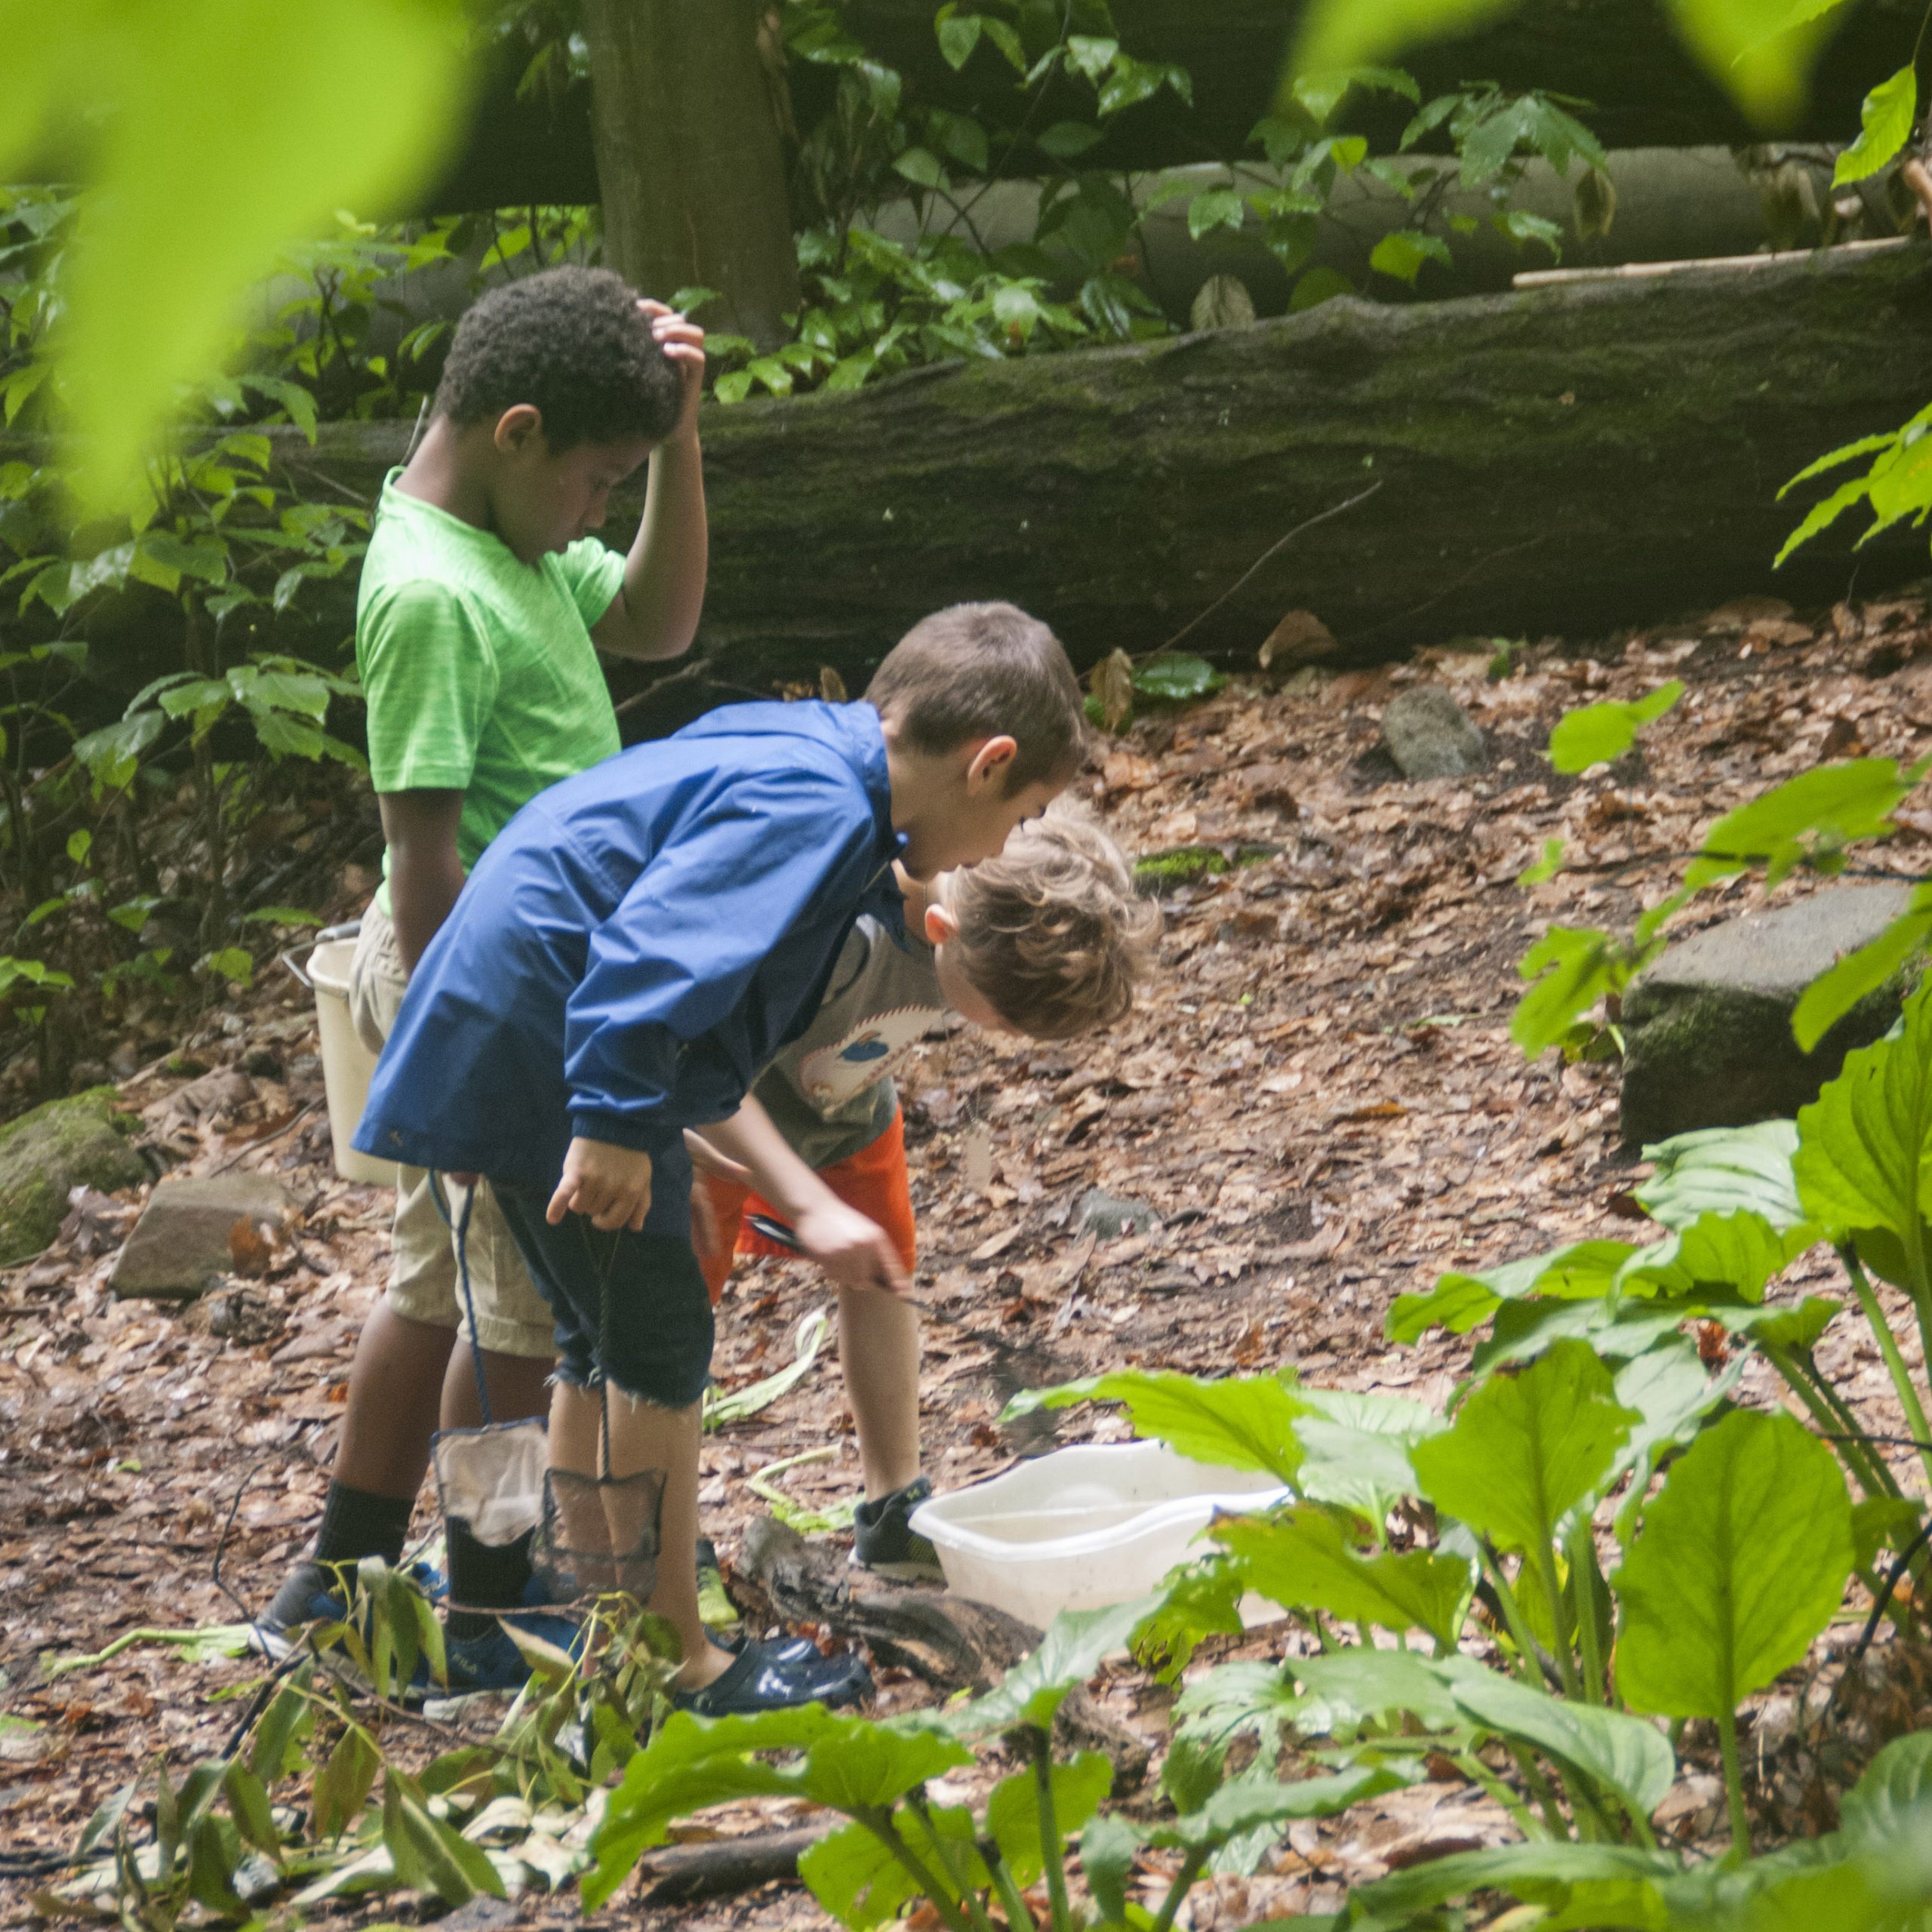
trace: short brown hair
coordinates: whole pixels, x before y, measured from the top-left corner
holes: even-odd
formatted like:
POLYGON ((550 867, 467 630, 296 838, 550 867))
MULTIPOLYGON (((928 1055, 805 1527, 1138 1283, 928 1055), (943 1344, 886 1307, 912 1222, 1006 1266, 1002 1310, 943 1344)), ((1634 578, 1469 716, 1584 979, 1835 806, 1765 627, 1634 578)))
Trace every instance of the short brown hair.
POLYGON ((865 695, 884 718, 897 726, 915 749, 930 753, 944 753, 977 739, 1010 734, 1019 747, 1007 775, 1007 794, 1076 769, 1086 748, 1088 730, 1079 685, 1063 648, 1049 627, 1009 603, 980 602, 954 605, 922 619, 895 645, 874 673, 865 695))
POLYGON ((1121 1019, 1131 1007, 1137 985, 1145 975, 1160 915, 1155 906, 1134 893, 1131 870, 1117 847, 1097 826, 1074 813, 1057 811, 1018 828, 999 856, 952 875, 946 903, 958 922, 958 955, 968 980, 1011 1027, 1036 1039, 1059 1040, 1121 1019))

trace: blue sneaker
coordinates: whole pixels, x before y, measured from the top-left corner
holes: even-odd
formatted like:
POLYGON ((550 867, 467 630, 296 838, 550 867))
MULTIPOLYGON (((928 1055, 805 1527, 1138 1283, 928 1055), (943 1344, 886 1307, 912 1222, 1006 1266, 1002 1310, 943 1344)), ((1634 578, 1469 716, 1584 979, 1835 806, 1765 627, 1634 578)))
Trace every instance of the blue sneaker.
MULTIPOLYGON (((449 1689, 452 1693, 520 1690, 531 1675, 530 1668, 501 1620, 479 1635, 467 1638, 446 1637, 445 1650, 449 1689)), ((505 1614, 521 1630, 574 1658, 583 1644, 583 1625, 569 1617, 538 1610, 505 1614)))
MULTIPOLYGON (((286 1578, 269 1606, 252 1626, 257 1644, 271 1659, 278 1660, 292 1648, 294 1634, 307 1626, 342 1621, 348 1613, 340 1571, 353 1568, 352 1564, 327 1564, 309 1558, 298 1564, 286 1578)), ((439 1601, 447 1596, 447 1579, 441 1571, 427 1562, 418 1561, 408 1565, 405 1574, 431 1601, 439 1601)))

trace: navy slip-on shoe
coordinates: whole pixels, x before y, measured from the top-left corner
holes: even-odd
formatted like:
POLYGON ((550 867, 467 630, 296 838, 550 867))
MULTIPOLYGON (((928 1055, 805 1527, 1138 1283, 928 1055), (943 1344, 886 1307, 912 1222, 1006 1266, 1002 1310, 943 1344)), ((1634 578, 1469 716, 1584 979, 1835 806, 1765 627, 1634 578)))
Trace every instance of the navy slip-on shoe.
POLYGON ((722 1675, 697 1690, 673 1693, 674 1707, 704 1717, 748 1715, 819 1702, 832 1708, 859 1702, 872 1695, 872 1681, 862 1660, 851 1653, 826 1658, 808 1639, 795 1638, 768 1642, 746 1641, 722 1675))

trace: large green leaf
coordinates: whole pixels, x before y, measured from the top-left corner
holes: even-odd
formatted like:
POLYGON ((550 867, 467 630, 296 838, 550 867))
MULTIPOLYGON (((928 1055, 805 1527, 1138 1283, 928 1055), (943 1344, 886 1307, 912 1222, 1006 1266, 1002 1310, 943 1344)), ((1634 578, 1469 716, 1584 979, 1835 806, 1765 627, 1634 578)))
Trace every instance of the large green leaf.
POLYGON ((946 1715, 946 1730, 958 1737, 975 1737, 1025 1724, 1047 1730, 1066 1697, 1094 1675, 1104 1658, 1128 1647, 1136 1630, 1160 1605, 1158 1595, 1149 1595, 1128 1603, 1087 1611, 1062 1611, 1035 1649, 986 1695, 946 1715))
POLYGON ((1479 1380, 1497 1367, 1532 1360, 1561 1339, 1584 1340, 1607 1361, 1626 1361, 1645 1353, 1675 1333, 1690 1310, 1675 1303, 1658 1303, 1605 1299, 1587 1302, 1541 1300, 1506 1303, 1498 1309, 1491 1335, 1472 1352, 1471 1373, 1479 1380))
POLYGON ((1465 1402, 1450 1431, 1416 1445, 1411 1455, 1424 1494, 1441 1510, 1509 1551, 1546 1552, 1567 1512, 1598 1493, 1639 1416, 1616 1401, 1610 1370, 1585 1343, 1566 1340, 1555 1344, 1519 1375, 1494 1377, 1465 1402))
POLYGON ((1210 1534, 1241 1561, 1247 1587, 1288 1609, 1319 1610, 1350 1621, 1372 1622, 1398 1632, 1420 1628, 1445 1644, 1454 1644, 1472 1580, 1466 1564, 1424 1551, 1363 1555, 1357 1546, 1362 1539, 1342 1516, 1318 1503, 1301 1503, 1267 1517, 1230 1517, 1217 1523, 1210 1534))
POLYGON ((1738 1411, 1703 1433, 1673 1467, 1614 1580, 1623 1614, 1615 1663, 1617 1686, 1632 1708, 1669 1715, 1719 1717, 1798 1660, 1839 1607, 1853 1553, 1850 1500, 1836 1459, 1789 1416, 1738 1411))
POLYGON ((1669 1741, 1655 1725, 1626 1713, 1564 1700, 1457 1654, 1435 1664, 1460 1709, 1482 1727, 1527 1743, 1585 1774, 1599 1786, 1614 1792, 1639 1814, 1647 1817, 1662 1802, 1674 1782, 1676 1762, 1669 1741))
POLYGON ((910 1719, 874 1721, 813 1706, 711 1721, 675 1712, 629 1761, 589 1844, 595 1864, 583 1882, 586 1900, 592 1906, 610 1897, 648 1847, 661 1841, 672 1821, 712 1804, 754 1796, 789 1797, 828 1805, 888 1806, 928 1778, 971 1760, 969 1752, 925 1721, 910 1719), (770 1761, 774 1752, 789 1754, 782 1764, 770 1761))
POLYGON ((1299 1727, 1305 1731, 1353 1732, 1370 1719, 1407 1714, 1433 1732, 1465 1726, 1522 1742, 1580 1770, 1647 1817, 1663 1801, 1675 1777, 1675 1757, 1662 1731, 1640 1718, 1559 1700, 1457 1653, 1433 1661, 1413 1653, 1353 1648, 1293 1662, 1289 1666, 1308 1688, 1299 1727))
POLYGON ((1572 1244, 1549 1254, 1524 1257, 1478 1274, 1452 1271, 1441 1276, 1431 1294, 1398 1297, 1386 1320, 1386 1337, 1393 1343, 1417 1342, 1432 1327, 1439 1325, 1454 1334, 1465 1334, 1494 1314, 1503 1303, 1540 1297, 1580 1300, 1597 1299, 1608 1293, 1618 1270, 1635 1251, 1632 1244, 1597 1239, 1572 1244))
POLYGON ((1307 1389, 1302 1394, 1318 1413, 1300 1419, 1294 1426, 1305 1453, 1297 1487, 1304 1497, 1352 1509, 1372 1523, 1380 1524, 1403 1499, 1415 1494, 1414 1472, 1407 1454, 1410 1444, 1438 1432, 1446 1425, 1437 1412, 1418 1402, 1390 1395, 1307 1389))
POLYGON ((1810 1053, 1835 1024, 1869 995, 1878 990, 1932 943, 1932 887, 1920 884, 1912 893, 1906 910, 1871 941, 1843 957, 1806 987, 1792 1013, 1792 1034, 1801 1051, 1810 1053))
MULTIPOLYGON (((897 1919, 906 1906, 921 1895, 921 1888, 901 1860, 868 1826, 854 1823, 820 1838, 798 1856, 798 1874, 826 1912, 855 1932, 864 1932, 897 1919)), ((972 1876, 980 1876, 980 1862, 971 1844, 971 1817, 961 1807, 934 1807, 928 1814, 955 1857, 964 1855, 972 1876)), ((907 1850, 921 1856, 931 1849, 931 1841, 919 1819, 902 1810, 892 1821, 907 1850)))
POLYGON ((1573 709, 1564 715, 1552 732, 1548 752, 1555 770, 1567 774, 1580 773, 1594 764, 1611 761, 1623 755, 1635 743, 1638 732, 1665 715, 1681 699, 1685 686, 1675 678, 1657 688, 1638 701, 1607 700, 1573 709))
POLYGON ((1662 1241, 1633 1255, 1619 1270, 1614 1287, 1618 1292, 1648 1297, 1661 1294, 1682 1298, 1720 1288, 1749 1302, 1761 1299, 1767 1283, 1817 1241, 1818 1231, 1807 1223, 1779 1229, 1756 1213, 1746 1211, 1727 1214, 1707 1213, 1662 1241))
POLYGON ((1932 1286, 1928 1274, 1927 1208, 1932 1205, 1932 980, 1906 1001, 1901 1026, 1885 1039, 1847 1055, 1841 1072, 1798 1116, 1800 1144, 1794 1168, 1807 1211, 1839 1241, 1856 1237, 1862 1257, 1888 1278, 1924 1295, 1932 1286))
POLYGON ((1834 169, 1833 186, 1860 180, 1878 171, 1897 155, 1910 135, 1917 112, 1917 82, 1915 67, 1909 63, 1876 86, 1866 97, 1861 108, 1861 131, 1857 141, 1839 153, 1834 169))
POLYGON ((1462 1712, 1446 1680, 1430 1660, 1415 1652, 1349 1647, 1324 1654, 1290 1659, 1285 1667, 1306 1687, 1306 1700, 1295 1722, 1304 1734, 1354 1733, 1372 1720, 1386 1720, 1395 1714, 1411 1713, 1429 1730, 1448 1730, 1462 1722, 1462 1712))
POLYGON ((1182 1455, 1204 1463, 1270 1472, 1285 1484, 1294 1481, 1303 1457, 1294 1424, 1311 1408, 1291 1377, 1267 1375, 1208 1380, 1172 1371, 1118 1371, 1016 1396, 1004 1413, 1008 1418, 1042 1408, 1060 1408, 1083 1401, 1118 1401, 1124 1405, 1137 1435, 1163 1441, 1182 1455))
POLYGON ((1893 1740, 1878 1752, 1853 1788, 1841 1800, 1841 1818, 1844 1834, 1849 1841, 1872 1842, 1920 1826, 1932 1801, 1932 1731, 1919 1730, 1893 1740))
POLYGON ((1702 855, 1686 870, 1685 884, 1694 890, 1760 863, 1766 866, 1767 884, 1775 884, 1807 856, 1829 861, 1849 841, 1885 835, 1892 829, 1890 814, 1918 783, 1923 768, 1903 768, 1892 758, 1870 758, 1821 766, 1801 774, 1721 818, 1706 835, 1702 855))
MULTIPOLYGON (((983 1832, 964 1806, 900 1807, 892 1816, 892 1827, 902 1844, 931 1871, 953 1870, 971 1887, 983 1888, 992 1881, 977 1842, 983 1835, 996 1844, 1013 1878, 1023 1887, 1037 1881, 1043 1869, 1036 1779, 1030 1767, 1000 1781, 987 1798, 983 1832)), ((799 1873, 826 1912, 857 1932, 888 1922, 921 1892, 903 1861, 872 1829, 856 1823, 820 1840, 799 1857, 799 1873)), ((1050 1770, 1057 1821, 1063 1835, 1072 1837, 1092 1819, 1110 1787, 1112 1764, 1100 1753, 1085 1753, 1050 1770)))
POLYGON ((1780 1118, 1742 1127, 1706 1129, 1683 1134, 1644 1147, 1643 1158, 1654 1164, 1654 1176, 1635 1190, 1635 1198, 1649 1214, 1667 1228, 1684 1229, 1707 1214, 1757 1213, 1778 1229, 1795 1226, 1806 1219, 1792 1165, 1798 1141, 1795 1124, 1780 1118))
MULTIPOLYGON (((986 1835, 992 1838, 1017 1882, 1023 1887, 1035 1881, 1044 1871, 1037 1774, 1030 1767, 1002 1780, 989 1795, 985 1816, 986 1835)), ((1114 1767, 1104 1754, 1088 1752, 1051 1766, 1051 1776, 1056 1823, 1064 1838, 1072 1838, 1095 1816, 1111 1788, 1114 1767)))
POLYGON ((87 184, 79 234, 65 272, 66 316, 58 348, 83 497, 97 508, 132 479, 141 450, 171 406, 177 386, 215 372, 244 293, 270 271, 289 241, 325 226, 343 207, 367 213, 391 207, 432 171, 460 122, 465 25, 456 0, 312 0, 303 6, 261 6, 249 0, 178 0, 167 7, 0 0, 0 179, 39 159, 87 184))
MULTIPOLYGON (((1591 1884, 1647 1888, 1676 1874, 1681 1867, 1664 1854, 1605 1844, 1555 1842, 1519 1844, 1447 1855, 1355 1888, 1351 1899, 1358 1912, 1374 1915, 1372 1922, 1394 1925, 1476 1891, 1494 1890, 1534 1903, 1561 1904, 1574 1887, 1591 1884)), ((1591 1919, 1592 1925, 1645 1924, 1641 1918, 1591 1919)))

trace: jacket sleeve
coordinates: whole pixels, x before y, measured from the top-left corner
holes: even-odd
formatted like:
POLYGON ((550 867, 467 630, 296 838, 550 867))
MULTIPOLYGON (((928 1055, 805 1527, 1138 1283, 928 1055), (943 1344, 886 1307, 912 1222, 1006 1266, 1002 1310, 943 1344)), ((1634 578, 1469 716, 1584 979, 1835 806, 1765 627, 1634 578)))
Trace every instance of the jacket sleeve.
POLYGON ((742 780, 669 838, 591 940, 585 974, 565 1008, 565 1067, 574 1135, 641 1148, 688 1121, 676 1104, 678 1066, 686 1048, 734 1011, 758 970, 805 914, 846 902, 854 909, 877 860, 878 829, 869 801, 844 782, 798 768, 742 780))

